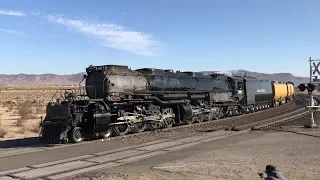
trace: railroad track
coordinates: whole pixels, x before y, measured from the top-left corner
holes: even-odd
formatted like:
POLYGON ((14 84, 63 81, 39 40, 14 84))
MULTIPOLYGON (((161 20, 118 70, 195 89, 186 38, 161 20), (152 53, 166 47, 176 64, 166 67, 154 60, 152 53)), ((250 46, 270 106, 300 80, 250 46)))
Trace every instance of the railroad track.
POLYGON ((284 119, 272 122, 258 126, 252 128, 252 130, 266 130, 271 128, 274 127, 278 126, 280 124, 287 122, 293 121, 301 117, 305 116, 310 113, 308 112, 302 112, 302 113, 295 115, 297 116, 288 117, 284 119))
POLYGON ((304 116, 308 114, 309 112, 304 109, 306 108, 302 108, 295 111, 278 116, 271 118, 266 119, 264 120, 251 123, 238 126, 235 126, 227 129, 225 130, 234 131, 238 131, 251 129, 252 130, 265 130, 276 126, 279 124, 286 122, 292 121, 299 118, 304 116))

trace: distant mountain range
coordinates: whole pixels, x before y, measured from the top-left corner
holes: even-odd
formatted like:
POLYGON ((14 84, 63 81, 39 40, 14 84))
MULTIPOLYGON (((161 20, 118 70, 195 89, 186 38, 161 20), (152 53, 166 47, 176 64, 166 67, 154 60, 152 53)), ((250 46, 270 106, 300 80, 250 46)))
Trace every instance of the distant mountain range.
MULTIPOLYGON (((83 78, 83 73, 78 73, 74 74, 63 75, 51 74, 42 74, 38 75, 32 74, 20 74, 14 75, 0 74, 0 85, 10 85, 21 86, 44 85, 78 85, 83 78)), ((223 71, 217 72, 222 73, 230 76, 253 77, 259 79, 275 81, 290 81, 295 83, 296 85, 301 83, 305 83, 309 81, 309 78, 305 77, 296 77, 289 73, 279 73, 269 74, 256 72, 252 72, 244 70, 232 70, 228 71, 223 71)), ((217 73, 216 71, 202 71, 206 75, 214 73, 217 73)))
POLYGON ((85 73, 78 73, 74 74, 63 75, 51 74, 42 74, 38 75, 34 74, 20 74, 14 75, 0 74, 0 85, 5 85, 22 86, 43 85, 78 85, 81 80, 83 79, 83 74, 85 73))
POLYGON ((220 73, 225 74, 229 76, 251 77, 255 77, 257 79, 275 81, 280 81, 285 82, 289 81, 295 83, 293 84, 297 85, 301 83, 306 83, 310 81, 311 80, 307 77, 301 77, 295 76, 290 73, 277 73, 269 74, 265 73, 253 72, 245 70, 231 70, 229 71, 203 71, 204 74, 207 75, 214 73, 220 73))

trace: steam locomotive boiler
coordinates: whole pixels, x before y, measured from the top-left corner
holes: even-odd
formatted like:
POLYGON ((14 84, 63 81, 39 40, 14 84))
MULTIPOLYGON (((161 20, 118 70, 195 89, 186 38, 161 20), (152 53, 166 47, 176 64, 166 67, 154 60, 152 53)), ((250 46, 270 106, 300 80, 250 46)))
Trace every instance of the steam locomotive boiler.
POLYGON ((41 141, 44 143, 77 142, 99 136, 101 137, 119 136, 131 133, 138 133, 147 130, 154 130, 178 125, 189 124, 252 112, 267 108, 272 104, 273 96, 271 83, 257 80, 251 80, 235 77, 229 77, 222 74, 213 74, 209 76, 194 72, 175 72, 168 70, 146 68, 134 70, 129 69, 127 66, 109 65, 102 66, 90 66, 86 69, 85 82, 86 97, 82 98, 73 93, 66 94, 65 98, 61 101, 53 102, 48 103, 46 116, 42 123, 42 128, 41 141))

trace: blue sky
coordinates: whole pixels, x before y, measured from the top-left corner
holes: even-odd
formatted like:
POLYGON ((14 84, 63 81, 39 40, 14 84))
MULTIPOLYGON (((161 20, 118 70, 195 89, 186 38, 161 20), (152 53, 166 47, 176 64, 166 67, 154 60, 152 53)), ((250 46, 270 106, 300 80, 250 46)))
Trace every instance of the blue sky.
POLYGON ((320 1, 314 0, 270 0, 266 1, 250 0, 163 0, 159 1, 141 0, 22 0, 1 0, 0 5, 0 74, 34 73, 32 74, 51 73, 65 74, 83 71, 88 65, 117 64, 127 65, 133 68, 149 67, 196 71, 211 70, 230 70, 243 69, 266 73, 287 72, 300 76, 308 76, 308 58, 311 56, 316 59, 320 58, 320 13, 318 9, 320 1))

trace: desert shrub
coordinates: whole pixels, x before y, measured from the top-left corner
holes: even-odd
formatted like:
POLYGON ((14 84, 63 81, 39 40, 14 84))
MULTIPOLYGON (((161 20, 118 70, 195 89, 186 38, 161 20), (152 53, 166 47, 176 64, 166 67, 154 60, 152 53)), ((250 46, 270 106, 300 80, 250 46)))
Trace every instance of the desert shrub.
POLYGON ((17 107, 18 112, 17 113, 22 117, 20 118, 24 120, 27 119, 31 119, 36 117, 32 115, 32 102, 30 101, 24 101, 26 102, 19 103, 17 107))
POLYGON ((34 106, 37 107, 43 107, 43 103, 40 101, 36 101, 36 103, 34 103, 34 106))
POLYGON ((36 110, 36 114, 40 114, 45 113, 45 109, 42 107, 36 107, 36 108, 35 112, 36 110))
POLYGON ((22 134, 26 134, 24 133, 28 130, 27 129, 24 125, 22 126, 21 126, 17 132, 17 133, 22 134))
POLYGON ((7 133, 7 130, 1 127, 0 128, 0 138, 4 138, 7 133))
POLYGON ((13 110, 15 105, 14 104, 10 104, 9 106, 8 104, 8 110, 12 111, 13 110))
POLYGON ((15 123, 16 126, 20 127, 24 126, 25 122, 25 120, 23 119, 17 119, 15 123))
POLYGON ((15 102, 11 101, 3 101, 2 104, 3 106, 8 108, 10 111, 14 109, 16 105, 15 102))
POLYGON ((0 138, 4 138, 7 133, 7 130, 3 128, 2 129, 1 116, 3 114, 0 114, 0 138))
POLYGON ((2 115, 5 113, 0 113, 0 128, 2 125, 2 121, 1 123, 2 119, 2 115))
POLYGON ((40 131, 40 124, 35 124, 31 127, 30 131, 35 133, 39 133, 40 131))
POLYGON ((31 103, 33 104, 37 104, 38 103, 37 100, 34 99, 31 103))

